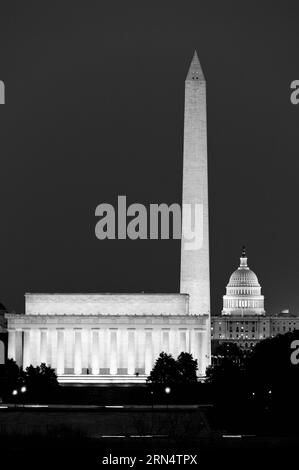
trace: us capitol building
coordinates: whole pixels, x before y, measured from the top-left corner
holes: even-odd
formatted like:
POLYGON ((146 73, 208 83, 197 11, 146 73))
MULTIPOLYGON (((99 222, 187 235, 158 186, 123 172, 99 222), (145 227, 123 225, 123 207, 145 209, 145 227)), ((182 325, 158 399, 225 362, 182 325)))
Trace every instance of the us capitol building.
POLYGON ((247 258, 245 247, 243 247, 239 267, 232 273, 226 288, 226 295, 223 296, 223 309, 220 315, 211 317, 211 331, 212 345, 215 346, 220 343, 227 342, 233 342, 243 349, 251 349, 258 341, 294 330, 299 328, 299 317, 290 313, 287 309, 276 315, 267 316, 264 307, 264 297, 261 293, 261 286, 256 275, 249 267, 247 263, 247 258))

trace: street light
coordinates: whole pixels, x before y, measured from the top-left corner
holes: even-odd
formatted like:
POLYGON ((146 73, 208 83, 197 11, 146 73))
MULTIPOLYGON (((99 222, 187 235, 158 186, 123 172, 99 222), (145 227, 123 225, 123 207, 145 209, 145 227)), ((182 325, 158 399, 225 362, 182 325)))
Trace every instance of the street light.
MULTIPOLYGON (((164 390, 167 396, 170 394, 171 390, 172 389, 168 386, 164 388, 166 389, 164 390)), ((167 400, 167 411, 168 409, 168 398, 167 400)))
MULTIPOLYGON (((18 389, 14 389, 12 392, 13 397, 17 397, 19 394, 19 393, 23 396, 22 400, 23 406, 24 408, 24 395, 27 391, 27 387, 24 385, 23 385, 18 389)), ((15 408, 16 406, 16 401, 15 403, 15 408)))
MULTIPOLYGON (((18 394, 18 390, 14 389, 12 392, 13 397, 16 397, 18 394)), ((16 409, 16 401, 14 401, 14 406, 16 409)))

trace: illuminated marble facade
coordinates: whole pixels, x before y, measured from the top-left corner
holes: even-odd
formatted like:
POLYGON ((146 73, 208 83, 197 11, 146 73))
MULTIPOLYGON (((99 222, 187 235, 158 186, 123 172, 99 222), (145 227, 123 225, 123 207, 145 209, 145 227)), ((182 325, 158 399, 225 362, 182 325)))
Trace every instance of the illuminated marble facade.
MULTIPOLYGON (((187 315, 188 307, 188 295, 180 294, 121 294, 117 295, 93 294, 26 294, 26 315, 7 315, 10 325, 8 355, 25 367, 31 364, 36 365, 44 362, 56 368, 59 376, 64 376, 64 381, 73 381, 72 375, 101 376, 104 381, 109 375, 126 382, 127 376, 135 376, 134 381, 143 380, 149 373, 155 360, 162 350, 176 356, 182 351, 190 351, 199 361, 201 376, 204 372, 205 363, 201 359, 207 347, 205 343, 205 316, 202 320, 196 316, 187 315), (143 313, 136 314, 136 309, 143 313)), ((93 381, 92 377, 82 377, 82 381, 93 381)))

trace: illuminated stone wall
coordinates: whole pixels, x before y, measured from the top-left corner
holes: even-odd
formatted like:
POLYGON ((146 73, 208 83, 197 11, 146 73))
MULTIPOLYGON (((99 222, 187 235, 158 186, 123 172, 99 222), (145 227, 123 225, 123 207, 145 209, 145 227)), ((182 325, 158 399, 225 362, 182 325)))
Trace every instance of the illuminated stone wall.
POLYGON ((25 311, 26 315, 163 315, 188 315, 188 295, 176 294, 29 294, 25 294, 25 311))

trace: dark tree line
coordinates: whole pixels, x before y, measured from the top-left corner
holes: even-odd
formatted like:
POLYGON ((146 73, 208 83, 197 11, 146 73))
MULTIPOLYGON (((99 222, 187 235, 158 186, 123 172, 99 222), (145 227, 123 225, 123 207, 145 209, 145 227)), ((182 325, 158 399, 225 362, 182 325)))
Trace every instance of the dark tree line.
POLYGON ((172 355, 162 352, 157 359, 151 372, 147 380, 149 382, 156 385, 174 385, 193 384, 197 382, 197 377, 196 373, 198 368, 197 360, 193 359, 192 355, 186 352, 181 352, 181 353, 176 360, 172 355))
POLYGON ((197 360, 193 359, 192 355, 186 352, 181 352, 176 360, 171 354, 169 354, 162 352, 157 359, 147 380, 148 387, 152 398, 152 403, 193 403, 197 401, 198 390, 197 371, 198 367, 197 360))
POLYGON ((207 369, 207 383, 211 388, 211 397, 217 409, 218 416, 222 414, 226 423, 236 422, 239 426, 252 426, 252 430, 263 429, 267 425, 267 430, 276 429, 280 432, 291 432, 299 417, 298 395, 299 387, 299 364, 294 363, 291 359, 293 351, 292 345, 295 340, 299 340, 299 331, 295 331, 263 340, 256 344, 251 352, 245 352, 231 344, 223 343, 217 351, 217 362, 207 369))
POLYGON ((8 359, 6 363, 2 368, 0 372, 0 396, 2 400, 10 402, 13 401, 31 401, 40 402, 47 401, 50 396, 57 391, 58 387, 57 377, 54 369, 44 364, 35 367, 31 365, 24 370, 16 364, 15 360, 8 359))

